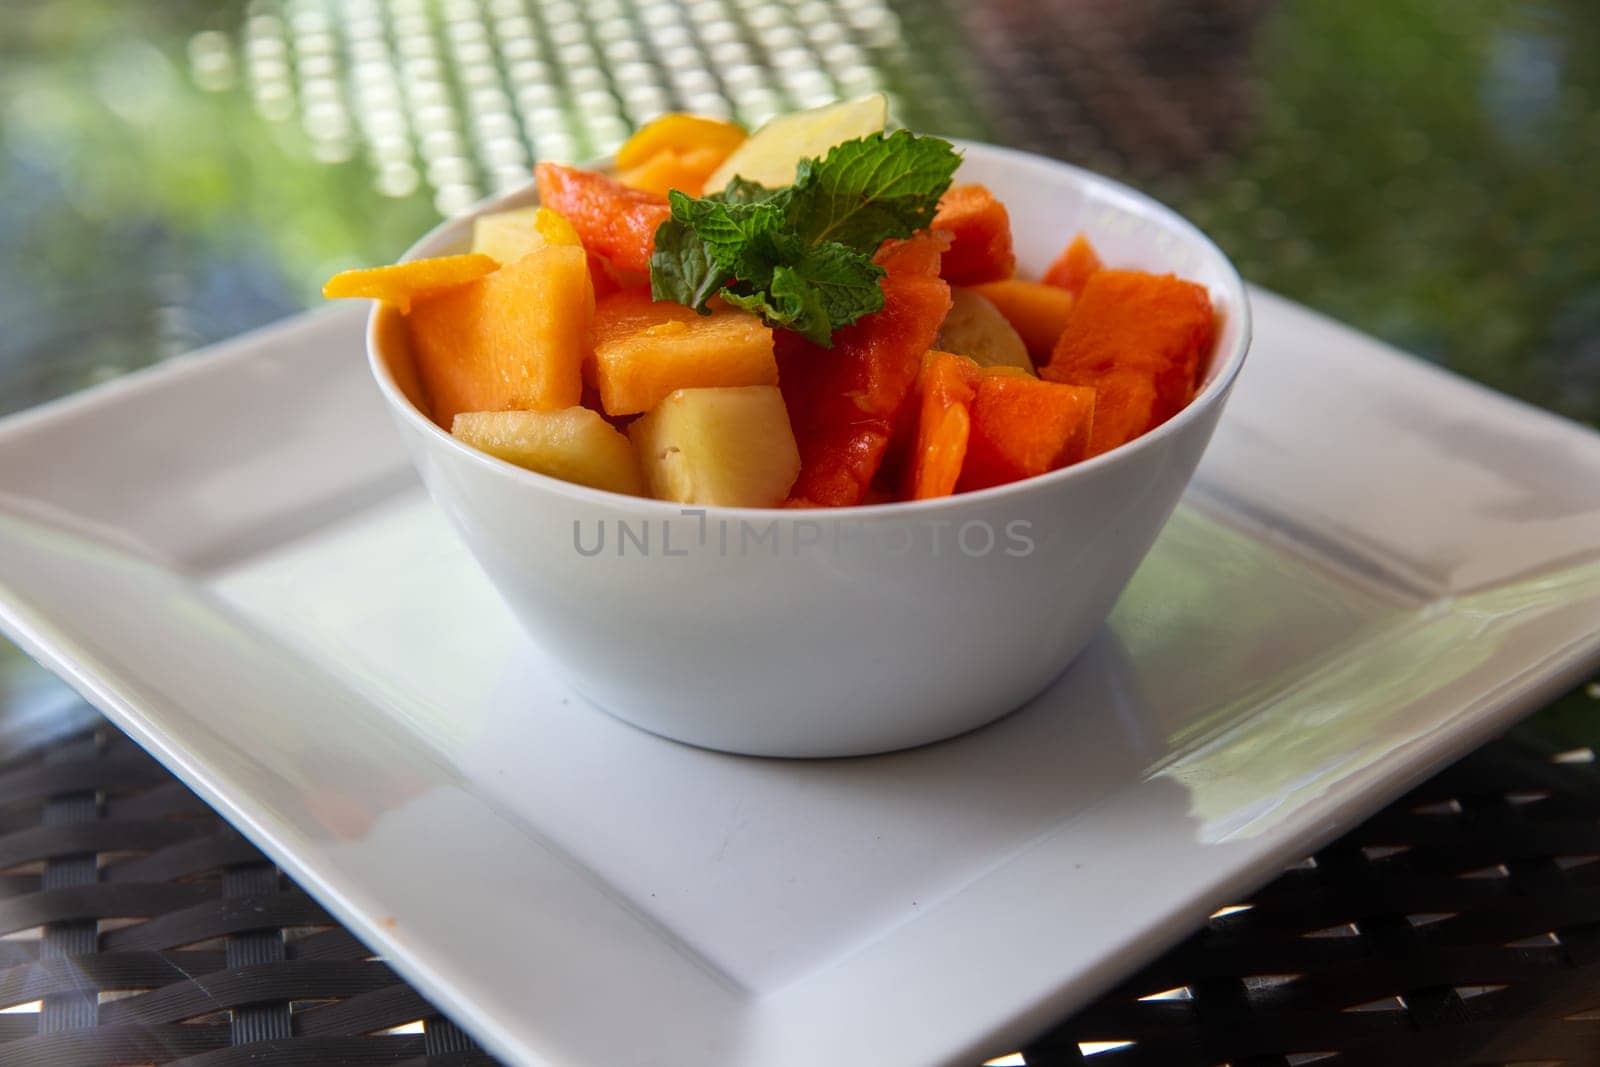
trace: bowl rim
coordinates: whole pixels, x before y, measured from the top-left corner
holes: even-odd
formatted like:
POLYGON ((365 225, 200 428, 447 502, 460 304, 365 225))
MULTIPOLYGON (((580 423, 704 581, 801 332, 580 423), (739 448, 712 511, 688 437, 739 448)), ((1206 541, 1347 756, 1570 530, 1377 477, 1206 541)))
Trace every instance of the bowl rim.
MULTIPOLYGON (((1011 166, 1066 171, 1075 181, 1096 189, 1108 203, 1125 211, 1151 215, 1197 242, 1221 267, 1223 296, 1231 298, 1230 313, 1237 314, 1239 330, 1235 344, 1223 357, 1208 382, 1183 409, 1154 429, 1097 456, 1063 468, 1007 484, 928 500, 895 501, 839 507, 769 508, 685 504, 588 487, 523 468, 469 446, 452 435, 421 410, 404 394, 379 351, 379 321, 386 308, 374 302, 365 330, 368 365, 386 401, 399 416, 434 442, 502 477, 582 503, 636 508, 646 516, 681 518, 684 514, 752 518, 888 520, 962 510, 972 505, 993 504, 1028 493, 1043 492, 1124 463, 1176 433, 1226 397, 1243 366, 1252 342, 1252 316, 1248 291, 1233 262, 1203 230, 1166 204, 1119 181, 1067 162, 1013 148, 951 138, 957 148, 997 157, 1011 166)), ((531 182, 485 199, 463 214, 441 221, 405 250, 400 263, 423 257, 433 246, 468 229, 479 215, 538 204, 535 185, 531 182)), ((583 165, 588 169, 611 171, 609 159, 583 165)))

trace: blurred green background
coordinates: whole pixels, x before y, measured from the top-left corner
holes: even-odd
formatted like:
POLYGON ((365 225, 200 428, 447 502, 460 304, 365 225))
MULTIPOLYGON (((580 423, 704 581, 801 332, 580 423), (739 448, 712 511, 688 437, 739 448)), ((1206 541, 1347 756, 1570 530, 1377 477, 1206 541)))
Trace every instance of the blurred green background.
POLYGON ((1104 170, 1154 192, 1208 228, 1250 278, 1489 384, 1593 424, 1600 416, 1600 6, 1589 0, 1264 0, 995 2, 699 0, 8 0, 0 17, 0 266, 0 410, 12 410, 315 304, 317 282, 335 267, 388 260, 435 219, 525 175, 533 157, 580 158, 608 151, 636 123, 666 108, 730 111, 747 120, 844 93, 887 87, 908 125, 1021 145, 1104 170))
POLYGON ((1171 203, 1210 231, 1251 279, 1489 385, 1593 425, 1600 415, 1600 3, 1573 0, 795 0, 4 0, 0 22, 0 415, 316 305, 319 282, 337 268, 388 261, 440 217, 526 177, 533 158, 581 159, 609 152, 637 123, 670 108, 723 113, 753 124, 778 111, 884 87, 906 125, 1040 150, 1120 177, 1171 203))

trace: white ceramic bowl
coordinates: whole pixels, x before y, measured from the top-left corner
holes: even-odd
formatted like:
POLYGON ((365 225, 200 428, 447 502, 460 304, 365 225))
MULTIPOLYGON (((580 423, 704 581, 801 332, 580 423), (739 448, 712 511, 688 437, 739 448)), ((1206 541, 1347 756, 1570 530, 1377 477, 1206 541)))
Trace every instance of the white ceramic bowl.
MULTIPOLYGON (((1059 162, 988 146, 967 145, 959 180, 984 182, 1009 207, 1022 273, 1036 276, 1074 233, 1085 230, 1109 265, 1175 273, 1208 286, 1222 323, 1203 389, 1187 408, 1150 434, 1087 462, 1023 482, 934 501, 823 510, 712 509, 691 513, 674 504, 591 490, 521 469, 460 444, 419 410, 403 326, 391 312, 375 312, 368 338, 372 369, 425 483, 534 640, 560 664, 573 685, 601 708, 646 730, 697 745, 746 754, 798 757, 859 755, 919 745, 977 728, 1020 706, 1050 683, 1090 640, 1173 510, 1205 449, 1249 345, 1249 311, 1244 285, 1229 261, 1201 232, 1173 212, 1120 184, 1059 162)), ((460 252, 470 243, 470 218, 437 227, 408 253, 408 258, 460 252)), ((534 202, 530 188, 484 207, 485 212, 534 202)))

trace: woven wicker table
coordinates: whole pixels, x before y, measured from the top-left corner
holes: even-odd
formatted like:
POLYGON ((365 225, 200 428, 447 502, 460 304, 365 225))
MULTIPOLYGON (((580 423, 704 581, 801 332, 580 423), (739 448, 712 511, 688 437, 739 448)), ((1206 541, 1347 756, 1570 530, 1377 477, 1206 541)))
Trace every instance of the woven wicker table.
MULTIPOLYGON (((1600 779, 1592 749, 1562 749, 1536 728, 1524 727, 1474 753, 1234 907, 1222 909, 1184 944, 1018 1052, 994 1049, 999 1064, 1285 1067, 1324 1060, 1374 1067, 1600 1063, 1600 779)), ((9 1067, 154 1064, 417 1065, 456 1067, 494 1062, 178 781, 102 720, 8 757, 0 770, 0 1062, 9 1067)), ((1593 703, 1593 686, 1565 698, 1569 708, 1593 703)))
MULTIPOLYGON (((1214 232, 1249 277, 1525 397, 1592 421, 1599 393, 1564 388, 1593 349, 1594 224, 1574 175, 1592 174, 1600 98, 1592 90, 1593 5, 1574 0, 1464 6, 1452 0, 1276 5, 1260 0, 1011 3, 1004 0, 248 0, 123 3, 173 23, 200 102, 180 114, 196 144, 248 171, 261 159, 228 154, 248 116, 351 180, 306 186, 374 227, 389 218, 391 251, 407 242, 431 207, 450 213, 502 183, 523 181, 532 158, 603 155, 643 117, 667 107, 729 112, 749 122, 782 109, 885 86, 908 124, 1057 155, 1147 187, 1214 232), (372 187, 410 212, 370 210, 372 187), (1468 230, 1492 203, 1505 226, 1468 230), (1538 284, 1505 285, 1507 269, 1529 273, 1538 284)), ((1229 910, 1166 955, 1021 1051, 993 1049, 997 1063, 1263 1067, 1321 1062, 1366 1065, 1600 1064, 1600 779, 1589 744, 1599 691, 1590 686, 1479 751, 1229 910)), ((472 1064, 493 1062, 185 788, 106 722, 64 732, 33 722, 48 739, 0 751, 0 1066, 150 1064, 472 1064)), ((105 275, 34 273, 46 257, 0 258, 40 330, 15 355, 0 342, 0 409, 16 408, 295 309, 289 301, 230 304, 212 285, 209 259, 150 269, 151 223, 88 235, 105 275), (42 298, 56 291, 93 291, 93 312, 42 298), (85 343, 82 322, 107 336, 85 343)), ((0 137, 0 201, 48 211, 7 185, 0 137)), ((167 182, 160 149, 127 159, 167 182)), ((94 46, 139 58, 121 30, 94 46)), ((131 147, 120 140, 81 155, 122 160, 131 147)), ((72 17, 40 20, 46 50, 72 17)), ((17 715, 0 694, 0 738, 17 715)), ((233 288, 255 292, 248 261, 233 288)))

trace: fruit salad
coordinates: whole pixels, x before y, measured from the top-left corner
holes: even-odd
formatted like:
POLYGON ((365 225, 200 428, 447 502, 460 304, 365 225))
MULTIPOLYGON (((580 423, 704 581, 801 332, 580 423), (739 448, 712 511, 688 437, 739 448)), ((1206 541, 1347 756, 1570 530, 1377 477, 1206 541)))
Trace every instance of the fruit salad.
POLYGON ((776 118, 753 133, 715 119, 672 113, 639 129, 605 172, 541 162, 534 171, 540 205, 478 216, 469 252, 338 274, 324 295, 377 299, 402 318, 421 400, 432 419, 462 442, 514 465, 593 488, 693 505, 744 507, 838 507, 943 497, 1029 479, 1115 449, 1158 426, 1190 402, 1202 379, 1217 330, 1208 290, 1188 280, 1104 265, 1087 234, 1063 234, 1063 251, 1039 279, 1019 277, 1007 207, 984 186, 956 181, 960 153, 947 141, 888 128, 882 95, 776 118))

